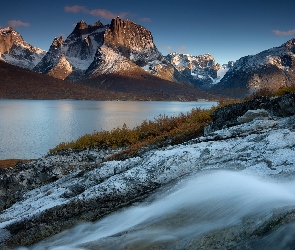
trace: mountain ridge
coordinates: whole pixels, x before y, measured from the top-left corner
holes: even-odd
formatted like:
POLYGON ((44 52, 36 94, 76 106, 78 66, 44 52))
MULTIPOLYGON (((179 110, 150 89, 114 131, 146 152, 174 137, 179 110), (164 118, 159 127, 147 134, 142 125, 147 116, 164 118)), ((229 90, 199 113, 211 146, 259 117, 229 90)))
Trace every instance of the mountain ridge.
POLYGON ((225 95, 238 98, 242 98, 246 96, 254 94, 262 90, 276 91, 280 88, 295 85, 295 39, 293 38, 280 46, 265 50, 255 55, 250 55, 243 57, 236 61, 233 67, 229 69, 221 80, 220 83, 213 87, 211 93, 222 93, 225 95))
POLYGON ((117 78, 123 80, 130 85, 125 89, 137 89, 140 95, 140 89, 135 86, 140 81, 146 82, 147 77, 161 84, 165 82, 172 82, 176 84, 173 88, 177 93, 177 83, 181 89, 185 85, 189 88, 194 88, 203 98, 205 90, 210 95, 221 95, 226 97, 243 98, 262 90, 275 91, 282 87, 295 85, 295 39, 291 39, 282 45, 261 52, 255 55, 249 55, 241 58, 235 62, 231 61, 226 64, 221 65, 217 63, 212 55, 208 54, 196 56, 173 52, 164 57, 159 51, 154 43, 151 32, 142 26, 128 20, 122 20, 117 16, 109 24, 105 25, 98 21, 91 26, 82 20, 78 22, 69 36, 64 41, 61 36, 54 39, 48 51, 43 51, 25 42, 19 33, 9 27, 0 30, 0 58, 9 63, 60 79, 85 85, 92 85, 96 81, 99 86, 103 83, 107 86, 120 86, 112 83, 117 78), (134 75, 138 75, 144 69, 144 77, 136 77, 137 82, 134 81, 134 75))

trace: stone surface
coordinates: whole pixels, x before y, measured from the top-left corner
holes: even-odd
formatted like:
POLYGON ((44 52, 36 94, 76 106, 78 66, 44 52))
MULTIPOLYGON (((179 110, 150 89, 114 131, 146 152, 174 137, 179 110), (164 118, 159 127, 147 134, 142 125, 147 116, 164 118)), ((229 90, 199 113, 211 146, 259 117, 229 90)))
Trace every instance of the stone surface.
POLYGON ((216 130, 224 128, 233 126, 239 124, 238 118, 244 115, 248 110, 252 110, 263 109, 267 111, 271 116, 276 116, 281 117, 293 115, 295 114, 295 92, 278 97, 262 97, 256 98, 250 101, 235 104, 224 107, 217 110, 211 115, 213 122, 205 128, 205 133, 206 135, 216 130))
POLYGON ((237 122, 240 123, 246 123, 251 121, 255 119, 259 119, 270 118, 270 116, 268 112, 266 110, 262 109, 258 109, 256 110, 248 110, 244 115, 237 118, 237 122))

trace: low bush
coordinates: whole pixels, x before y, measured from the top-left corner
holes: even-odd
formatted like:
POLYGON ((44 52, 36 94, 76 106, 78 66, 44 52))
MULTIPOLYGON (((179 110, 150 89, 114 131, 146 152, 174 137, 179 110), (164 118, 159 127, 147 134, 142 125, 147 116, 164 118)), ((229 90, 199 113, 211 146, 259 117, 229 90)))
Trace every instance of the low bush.
POLYGON ((70 148, 75 149, 82 149, 94 147, 109 148, 125 148, 133 146, 135 148, 152 143, 163 140, 163 138, 170 138, 172 144, 176 143, 180 143, 195 137, 201 134, 205 125, 212 121, 210 115, 216 108, 214 107, 209 110, 205 110, 198 108, 193 109, 189 112, 185 114, 182 113, 177 116, 171 117, 161 115, 153 121, 143 121, 141 125, 131 129, 124 124, 121 128, 116 128, 110 131, 106 131, 96 132, 82 136, 75 141, 69 142, 63 142, 49 152, 52 153, 70 148))

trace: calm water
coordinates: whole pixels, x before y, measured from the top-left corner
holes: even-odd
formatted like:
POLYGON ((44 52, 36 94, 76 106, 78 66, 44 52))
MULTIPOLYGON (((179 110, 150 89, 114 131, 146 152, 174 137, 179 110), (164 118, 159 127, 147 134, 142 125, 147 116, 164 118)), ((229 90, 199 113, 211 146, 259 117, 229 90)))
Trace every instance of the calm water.
POLYGON ((61 142, 66 142, 74 140, 87 133, 91 133, 95 131, 110 130, 117 127, 121 127, 124 123, 131 128, 141 124, 142 120, 152 120, 160 114, 170 116, 185 113, 196 107, 208 108, 217 103, 211 102, 143 102, 90 101, 64 100, 0 100, 0 138, 1 142, 0 149, 0 159, 16 158, 21 159, 30 159, 40 157, 48 153, 49 149, 53 148, 61 142))

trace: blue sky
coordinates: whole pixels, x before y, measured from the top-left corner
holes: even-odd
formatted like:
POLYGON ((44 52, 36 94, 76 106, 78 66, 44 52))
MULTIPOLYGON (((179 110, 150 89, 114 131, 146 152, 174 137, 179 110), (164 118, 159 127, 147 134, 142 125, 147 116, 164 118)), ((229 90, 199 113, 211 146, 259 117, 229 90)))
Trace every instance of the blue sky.
POLYGON ((145 27, 151 31, 157 48, 165 55, 171 52, 187 53, 194 55, 209 53, 214 57, 217 63, 226 63, 231 60, 235 61, 243 56, 255 54, 263 50, 281 45, 295 36, 295 0, 289 0, 179 0, 148 0, 144 1, 140 0, 78 0, 74 1, 66 0, 20 0, 16 1, 6 1, 1 4, 0 27, 13 26, 23 37, 28 43, 48 51, 54 37, 62 35, 64 39, 71 33, 76 23, 82 19, 90 25, 101 19, 103 24, 108 24, 114 16, 120 15, 122 19, 129 19, 145 27))

